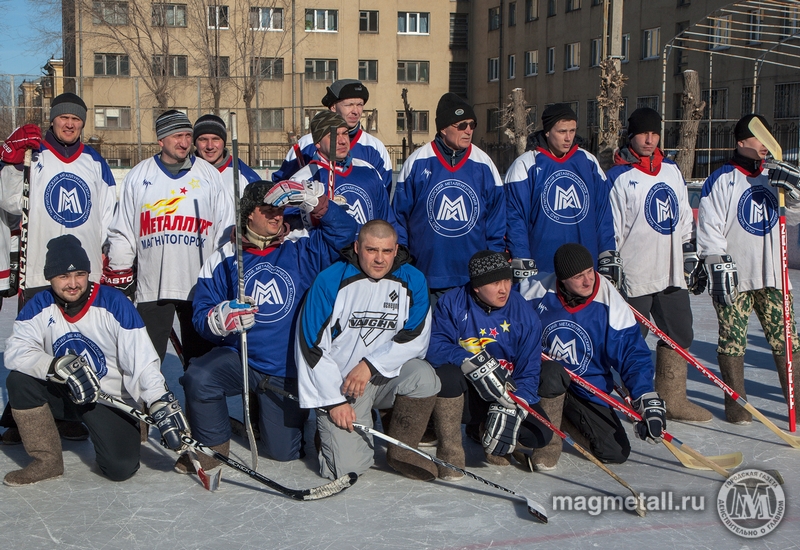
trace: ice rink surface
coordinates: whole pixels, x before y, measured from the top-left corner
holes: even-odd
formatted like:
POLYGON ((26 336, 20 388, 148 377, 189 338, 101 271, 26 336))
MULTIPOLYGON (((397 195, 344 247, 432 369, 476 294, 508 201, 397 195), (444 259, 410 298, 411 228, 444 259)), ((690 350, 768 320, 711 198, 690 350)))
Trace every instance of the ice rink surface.
MULTIPOLYGON (((468 478, 456 483, 410 481, 387 468, 384 445, 377 442, 376 466, 345 492, 321 501, 298 503, 225 466, 221 486, 214 494, 203 489, 197 479, 172 472, 176 455, 160 446, 152 429, 150 441, 142 447, 140 471, 130 480, 117 484, 98 475, 91 442, 64 442, 65 476, 20 489, 0 485, 0 547, 6 550, 74 548, 84 550, 281 549, 304 550, 362 549, 367 550, 426 549, 642 548, 781 549, 800 547, 800 496, 797 492, 800 455, 756 420, 748 426, 733 426, 724 421, 722 392, 690 366, 689 397, 713 411, 714 421, 702 426, 670 422, 668 431, 707 456, 741 451, 745 459, 742 468, 778 469, 785 480, 786 513, 778 528, 763 538, 747 539, 734 535, 722 525, 715 507, 723 477, 713 472, 685 469, 663 445, 655 446, 637 440, 628 423, 633 448, 629 462, 609 467, 646 497, 655 496, 659 504, 672 493, 673 508, 685 501, 689 510, 649 511, 645 519, 626 511, 555 511, 553 497, 626 497, 630 493, 597 467, 570 449, 564 452, 556 470, 546 473, 530 473, 515 465, 503 468, 486 464, 481 447, 465 437, 468 470, 542 504, 550 517, 547 526, 533 521, 522 500, 468 478)), ((787 426, 786 410, 770 352, 754 314, 751 319, 746 364, 747 400, 784 430, 787 426)), ((691 351, 716 373, 717 322, 708 294, 692 298, 695 338, 691 351)), ((315 487, 326 482, 317 475, 317 460, 312 451, 306 460, 280 463, 261 457, 259 472, 283 485, 295 488, 315 487)), ((22 446, 0 446, 0 476, 25 464, 29 460, 22 446)), ((162 367, 172 390, 183 400, 179 361, 171 354, 162 367)), ((16 309, 13 300, 6 300, 0 315, 0 336, 9 335, 16 309)), ((250 454, 245 442, 234 438, 232 452, 235 459, 249 464, 250 454)), ((5 368, 0 371, 0 405, 6 404, 5 368)), ((231 414, 241 417, 241 399, 230 398, 231 414)), ((800 272, 791 272, 796 289, 800 283, 800 272)), ((654 349, 655 339, 649 336, 648 343, 654 349)))

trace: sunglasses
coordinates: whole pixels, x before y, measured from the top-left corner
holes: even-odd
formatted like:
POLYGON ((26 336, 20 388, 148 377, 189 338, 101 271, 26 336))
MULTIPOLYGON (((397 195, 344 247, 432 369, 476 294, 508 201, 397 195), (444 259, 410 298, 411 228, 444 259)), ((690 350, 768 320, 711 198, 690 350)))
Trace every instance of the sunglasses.
POLYGON ((469 128, 474 130, 477 126, 477 122, 475 121, 463 121, 457 124, 455 124, 451 125, 454 127, 459 131, 465 131, 469 126, 469 128))

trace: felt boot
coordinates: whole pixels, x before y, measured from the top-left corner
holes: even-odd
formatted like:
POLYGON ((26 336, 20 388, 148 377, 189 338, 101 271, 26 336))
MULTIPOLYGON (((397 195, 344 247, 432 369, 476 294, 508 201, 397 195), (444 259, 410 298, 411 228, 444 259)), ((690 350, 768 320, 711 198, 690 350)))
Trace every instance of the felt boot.
POLYGON ((686 395, 687 373, 687 362, 675 351, 665 346, 658 346, 655 376, 655 390, 666 403, 666 419, 671 420, 693 422, 710 422, 713 417, 711 412, 689 401, 686 395))
MULTIPOLYGON (((464 407, 464 394, 454 398, 447 398, 437 397, 434 409, 432 414, 435 428, 436 437, 438 441, 437 458, 461 468, 465 468, 465 453, 462 441, 461 421, 464 407)), ((461 473, 445 466, 437 465, 439 478, 446 481, 458 481, 465 476, 461 473)))
MULTIPOLYGON (((718 354, 718 361, 723 381, 742 397, 746 398, 744 383, 744 356, 730 356, 718 354)), ((744 425, 752 423, 752 415, 727 395, 726 393, 724 397, 725 407, 725 413, 727 421, 734 424, 744 425)))
POLYGON ((26 452, 34 459, 23 469, 10 472, 4 477, 4 483, 9 486, 19 486, 32 484, 44 480, 61 476, 64 471, 64 467, 61 444, 57 428, 49 406, 46 404, 32 409, 20 410, 12 409, 12 413, 17 425, 26 452))
MULTIPOLYGON (((561 455, 563 444, 563 440, 554 433, 550 442, 542 448, 534 449, 531 456, 531 463, 534 469, 540 471, 545 471, 554 470, 561 455)), ((566 393, 554 398, 541 398, 540 403, 548 418, 553 425, 560 428, 562 424, 562 414, 566 393)))
MULTIPOLYGON (((424 432, 438 397, 414 398, 399 395, 395 398, 391 420, 387 434, 412 447, 417 448, 424 432)), ((412 452, 390 444, 387 450, 387 463, 395 470, 412 479, 431 481, 435 479, 438 473, 436 465, 432 462, 412 452)))

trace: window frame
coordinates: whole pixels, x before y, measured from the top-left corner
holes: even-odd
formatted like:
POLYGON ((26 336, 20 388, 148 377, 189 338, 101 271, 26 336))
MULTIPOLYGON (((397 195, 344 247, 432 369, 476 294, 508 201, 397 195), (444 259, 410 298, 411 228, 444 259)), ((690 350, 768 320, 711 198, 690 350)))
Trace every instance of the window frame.
POLYGON ((642 31, 642 55, 641 60, 651 60, 660 58, 660 27, 654 27, 656 28, 644 29, 642 31))
MULTIPOLYGON (((412 113, 412 133, 429 133, 430 123, 430 112, 426 110, 414 110, 412 113), (424 128, 420 128, 422 120, 424 123, 424 128)), ((396 110, 396 134, 407 133, 408 130, 406 126, 406 115, 404 110, 396 110)))
POLYGON ((594 68, 599 66, 602 60, 603 48, 603 38, 594 38, 590 40, 590 62, 589 67, 594 68))
MULTIPOLYGON (((335 81, 338 73, 338 59, 329 58, 305 58, 305 67, 304 76, 305 80, 320 81, 335 81), (309 62, 316 64, 322 62, 326 65, 324 71, 316 71, 316 70, 309 72, 309 62), (314 77, 309 79, 309 75, 316 75, 321 73, 327 75, 321 78, 314 77), (331 76, 326 76, 331 73, 333 73, 331 76)), ((311 67, 315 69, 317 67, 311 67)))
POLYGON ((397 67, 398 83, 409 83, 430 84, 430 61, 408 60, 397 60, 397 67), (403 69, 407 78, 408 72, 409 64, 417 64, 417 76, 424 72, 426 77, 425 79, 416 78, 416 80, 400 79, 400 64, 404 65, 403 69))
POLYGON ((398 12, 398 23, 397 34, 408 35, 430 35, 430 12, 402 12, 398 12), (416 26, 417 30, 413 31, 408 30, 410 27, 411 16, 416 16, 416 26), (401 30, 401 18, 405 18, 405 30, 401 30), (423 32, 419 30, 422 26, 422 21, 425 20, 425 25, 427 30, 423 32))
POLYGON ((359 32, 366 34, 374 34, 379 33, 379 10, 359 10, 359 32), (372 25, 372 21, 371 16, 374 15, 374 29, 370 28, 372 25), (366 29, 362 28, 366 26, 366 29))
POLYGON ((255 31, 260 31, 279 32, 284 30, 284 23, 283 8, 275 7, 249 6, 248 19, 249 29, 255 31), (268 18, 269 22, 268 26, 262 26, 265 11, 268 12, 268 18), (253 14, 257 13, 257 26, 253 26, 253 14), (275 26, 276 20, 278 20, 279 26, 275 26))
POLYGON ((250 65, 250 76, 255 76, 261 80, 284 80, 284 59, 281 57, 252 57, 250 65), (276 66, 280 66, 280 71, 279 73, 275 70, 276 66), (263 70, 267 67, 267 71, 263 70))
POLYGON ((516 58, 515 54, 509 54, 507 57, 507 80, 511 80, 516 78, 516 58))
POLYGON ((580 69, 580 41, 576 42, 565 44, 565 60, 564 71, 575 71, 580 69))
POLYGON ((378 60, 362 59, 358 59, 358 80, 364 82, 378 82, 378 60), (371 66, 374 68, 374 77, 370 78, 371 64, 375 64, 371 66), (362 73, 362 68, 364 72, 362 73))
POLYGON ((546 74, 555 74, 555 64, 556 60, 555 51, 555 47, 548 47, 546 55, 547 55, 546 64, 546 74))
POLYGON ((129 2, 125 1, 109 0, 93 0, 92 5, 92 21, 94 25, 103 26, 124 26, 128 25, 130 21, 129 12, 129 2), (106 19, 106 11, 101 8, 114 7, 111 19, 106 19), (118 19, 125 19, 121 22, 117 22, 118 19))
POLYGON ((538 75, 538 50, 530 50, 525 52, 525 77, 538 75), (534 71, 528 71, 532 66, 534 71), (535 62, 533 59, 535 56, 535 62))
POLYGON ((525 22, 531 22, 539 19, 538 11, 539 13, 539 0, 526 0, 525 7, 525 22))
POLYGON ((256 110, 257 116, 257 125, 258 131, 269 132, 283 132, 284 128, 284 108, 260 108, 256 110), (280 123, 276 124, 264 125, 264 119, 265 115, 270 115, 271 122, 275 122, 275 115, 279 114, 280 123))
POLYGON ((98 52, 94 52, 94 76, 99 77, 130 77, 130 63, 128 54, 98 52), (112 73, 108 73, 108 62, 111 57, 115 58, 116 72, 112 73), (103 72, 99 73, 97 72, 98 62, 98 56, 102 56, 103 72), (123 72, 123 66, 125 69, 123 72))
POLYGON ((230 18, 229 20, 230 13, 229 6, 225 5, 208 5, 206 10, 207 18, 207 28, 215 30, 228 30, 230 27, 230 18), (213 25, 212 22, 212 17, 213 19, 213 25))
POLYGON ((499 81, 500 77, 500 61, 499 57, 493 57, 487 59, 487 78, 488 82, 494 82, 499 81))
POLYGON ((130 130, 132 126, 132 109, 128 106, 109 106, 97 105, 92 108, 94 128, 99 129, 112 131, 119 130, 130 130), (111 117, 123 120, 125 117, 121 115, 127 112, 127 125, 123 125, 119 124, 114 126, 110 126, 106 124, 100 125, 97 124, 97 116, 100 115, 104 117, 104 121, 107 122, 109 118, 108 110, 117 110, 121 113, 116 117, 111 117), (104 113, 98 113, 101 109, 104 113))
POLYGON ((151 6, 151 25, 154 27, 177 28, 187 28, 187 5, 178 3, 153 3, 151 6), (178 11, 182 11, 183 20, 183 24, 174 24, 178 19, 178 11), (173 24, 169 24, 169 13, 173 11, 172 16, 173 24), (156 20, 157 16, 161 18, 161 22, 156 20))
POLYGON ((305 32, 337 33, 339 26, 339 9, 315 8, 306 8, 305 13, 305 32), (319 15, 323 16, 325 28, 318 28, 319 15))
POLYGON ((153 68, 153 72, 158 76, 168 76, 172 78, 184 78, 188 77, 188 55, 173 55, 165 56, 161 54, 154 54, 151 61, 153 68), (156 62, 164 69, 160 71, 156 71, 156 62), (181 74, 181 68, 183 68, 185 74, 181 74), (164 63, 164 58, 166 58, 166 63, 164 63))
POLYGON ((502 16, 501 11, 499 5, 488 9, 488 32, 499 30, 502 25, 502 16))

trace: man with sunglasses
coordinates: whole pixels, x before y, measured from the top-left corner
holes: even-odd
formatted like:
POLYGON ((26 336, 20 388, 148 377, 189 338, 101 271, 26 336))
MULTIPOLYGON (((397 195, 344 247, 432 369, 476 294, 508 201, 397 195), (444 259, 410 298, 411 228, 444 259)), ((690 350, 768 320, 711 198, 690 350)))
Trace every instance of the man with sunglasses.
POLYGON ((504 251, 505 207, 502 182, 493 161, 481 150, 471 143, 476 124, 474 109, 456 94, 446 93, 440 98, 436 112, 437 135, 433 141, 416 150, 405 162, 399 175, 393 205, 399 229, 399 242, 407 242, 412 257, 416 258, 416 267, 426 275, 433 302, 448 289, 466 284, 469 280, 468 261, 478 250, 504 251))

